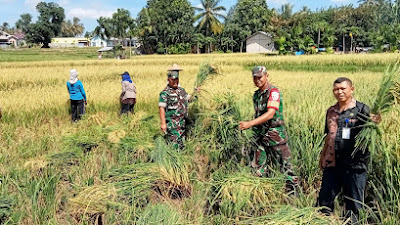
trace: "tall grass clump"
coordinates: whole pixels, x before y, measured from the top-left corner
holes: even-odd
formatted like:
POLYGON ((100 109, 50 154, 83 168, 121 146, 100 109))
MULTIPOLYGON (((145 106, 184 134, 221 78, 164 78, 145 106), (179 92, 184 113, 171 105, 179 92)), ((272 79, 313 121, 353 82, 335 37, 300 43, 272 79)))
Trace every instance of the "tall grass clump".
MULTIPOLYGON (((395 87, 396 81, 398 81, 400 73, 400 66, 398 63, 392 66, 388 66, 385 71, 378 91, 376 96, 373 101, 370 113, 373 114, 381 114, 390 110, 395 102, 395 97, 393 94, 393 88, 395 87)), ((376 123, 366 119, 365 115, 359 119, 366 121, 366 123, 363 128, 360 132, 356 137, 355 151, 361 151, 365 152, 367 148, 373 153, 377 151, 382 145, 381 134, 382 136, 382 130, 378 127, 376 123)))

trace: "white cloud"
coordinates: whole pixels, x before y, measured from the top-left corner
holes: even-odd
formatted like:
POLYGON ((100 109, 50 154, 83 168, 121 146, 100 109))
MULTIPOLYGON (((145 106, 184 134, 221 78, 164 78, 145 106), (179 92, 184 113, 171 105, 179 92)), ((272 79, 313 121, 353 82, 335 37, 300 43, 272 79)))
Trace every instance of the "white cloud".
POLYGON ((102 16, 105 17, 111 17, 112 15, 116 10, 107 10, 91 9, 75 8, 68 10, 67 17, 71 18, 76 17, 77 17, 82 20, 83 19, 97 19, 102 16))
POLYGON ((59 0, 58 3, 59 6, 63 7, 67 6, 70 2, 69 0, 59 0))
POLYGON ((36 9, 37 4, 41 2, 41 0, 25 0, 24 4, 31 9, 36 9))

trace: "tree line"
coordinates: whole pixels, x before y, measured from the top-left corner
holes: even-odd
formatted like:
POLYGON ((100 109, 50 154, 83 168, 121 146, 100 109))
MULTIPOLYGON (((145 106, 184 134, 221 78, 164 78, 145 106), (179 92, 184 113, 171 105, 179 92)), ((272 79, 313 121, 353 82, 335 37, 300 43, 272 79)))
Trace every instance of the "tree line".
MULTIPOLYGON (((85 36, 99 35, 104 38, 116 37, 120 40, 127 38, 137 37, 141 44, 141 52, 149 54, 155 53, 162 54, 180 54, 192 52, 240 52, 245 50, 244 39, 259 30, 270 33, 280 54, 291 54, 295 51, 303 51, 307 53, 315 53, 316 49, 323 48, 328 52, 333 51, 332 47, 340 47, 344 51, 356 51, 362 47, 371 47, 376 51, 399 51, 400 33, 400 0, 360 0, 358 7, 351 5, 323 9, 311 10, 305 6, 300 10, 294 13, 292 4, 285 4, 279 9, 269 8, 265 0, 238 0, 236 4, 228 10, 220 4, 221 0, 201 0, 200 7, 193 7, 188 0, 148 0, 146 5, 134 19, 127 9, 118 9, 111 18, 101 17, 97 20, 98 24, 93 32, 87 32, 85 36)), ((40 14, 37 23, 31 23, 31 15, 23 14, 16 24, 16 28, 20 29, 27 34, 28 40, 34 43, 49 43, 48 36, 72 36, 83 35, 83 26, 77 17, 71 21, 64 21, 64 10, 55 3, 47 3, 41 2, 36 7, 40 14)))

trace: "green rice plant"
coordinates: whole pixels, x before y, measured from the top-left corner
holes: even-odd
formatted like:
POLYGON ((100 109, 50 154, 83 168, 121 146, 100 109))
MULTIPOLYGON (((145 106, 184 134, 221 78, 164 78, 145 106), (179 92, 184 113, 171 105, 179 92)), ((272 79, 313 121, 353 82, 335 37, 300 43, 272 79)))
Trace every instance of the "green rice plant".
POLYGON ((15 203, 14 204, 14 199, 9 196, 0 196, 0 224, 6 224, 9 220, 12 214, 12 209, 15 203))
POLYGON ((50 168, 44 172, 42 177, 37 178, 33 179, 28 183, 27 190, 27 195, 30 199, 31 213, 32 219, 35 224, 46 224, 51 223, 54 219, 55 214, 56 216, 57 204, 56 188, 61 176, 57 174, 52 174, 50 168))
POLYGON ((370 173, 370 182, 368 182, 368 188, 369 190, 367 198, 371 201, 366 203, 368 206, 367 215, 372 222, 382 224, 397 224, 400 219, 400 182, 398 178, 400 175, 400 164, 397 158, 395 145, 391 145, 384 143, 381 148, 379 154, 374 155, 373 159, 373 168, 370 173))
POLYGON ((153 205, 149 205, 141 214, 136 224, 139 225, 154 225, 163 224, 167 225, 184 224, 184 222, 183 218, 178 211, 169 205, 160 203, 160 204, 153 205))
POLYGON ((336 225, 342 224, 342 222, 332 217, 325 216, 318 212, 319 209, 314 207, 296 208, 292 206, 286 205, 275 205, 271 207, 274 211, 268 214, 253 218, 249 218, 239 222, 238 224, 263 224, 268 225, 266 224, 283 225, 307 225, 311 224, 316 225, 331 225, 338 224, 336 225))
POLYGON ((287 133, 290 133, 289 144, 291 150, 293 163, 296 167, 295 170, 295 174, 300 177, 302 185, 304 186, 306 190, 310 189, 310 186, 315 186, 321 178, 320 173, 319 165, 317 160, 322 149, 323 143, 325 136, 322 132, 314 131, 308 127, 301 124, 295 124, 290 126, 287 133))
POLYGON ((271 206, 280 202, 284 199, 283 189, 284 185, 284 177, 266 178, 255 177, 248 172, 250 171, 244 171, 231 174, 226 174, 222 169, 213 173, 212 180, 210 208, 215 213, 219 213, 224 216, 230 218, 237 218, 250 215, 255 216, 264 214, 272 211, 271 206))
MULTIPOLYGON (((384 73, 379 89, 375 98, 373 101, 371 109, 371 114, 381 114, 390 110, 395 102, 395 97, 392 91, 396 83, 399 79, 400 71, 400 64, 396 63, 395 65, 387 67, 384 73)), ((352 153, 355 154, 358 150, 365 152, 368 147, 371 152, 377 151, 382 145, 382 141, 381 138, 382 132, 378 126, 373 122, 369 120, 365 120, 366 123, 363 128, 360 132, 356 137, 355 151, 352 153)))
POLYGON ((169 196, 173 198, 180 198, 190 196, 192 191, 192 187, 190 182, 188 162, 189 164, 189 160, 180 152, 168 145, 167 145, 164 139, 160 137, 155 140, 155 148, 151 151, 150 156, 151 160, 159 166, 161 174, 163 178, 163 183, 159 187, 161 192, 164 193, 164 196, 169 196))

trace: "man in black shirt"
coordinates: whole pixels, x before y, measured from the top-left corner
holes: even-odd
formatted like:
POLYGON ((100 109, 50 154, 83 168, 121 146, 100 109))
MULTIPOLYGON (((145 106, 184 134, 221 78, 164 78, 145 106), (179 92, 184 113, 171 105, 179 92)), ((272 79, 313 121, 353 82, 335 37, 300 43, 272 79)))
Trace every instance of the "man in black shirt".
POLYGON ((335 80, 333 87, 333 94, 337 100, 336 104, 327 109, 325 131, 326 135, 324 147, 320 155, 320 159, 319 163, 323 173, 322 184, 318 200, 318 205, 327 207, 331 210, 323 210, 327 215, 334 210, 334 200, 338 193, 343 189, 343 194, 345 199, 346 217, 351 217, 351 221, 355 224, 358 220, 359 210, 362 206, 364 199, 364 194, 367 178, 367 167, 369 162, 370 154, 368 150, 364 151, 355 149, 355 138, 362 128, 366 121, 370 119, 375 122, 380 123, 380 115, 370 115, 370 109, 366 104, 356 101, 353 97, 354 88, 351 80, 345 77, 341 77, 335 80))

